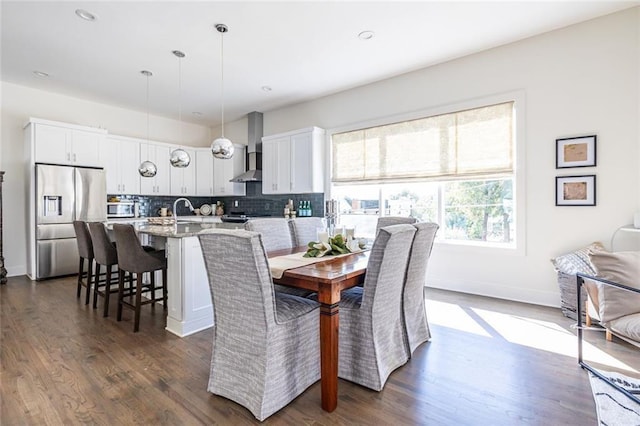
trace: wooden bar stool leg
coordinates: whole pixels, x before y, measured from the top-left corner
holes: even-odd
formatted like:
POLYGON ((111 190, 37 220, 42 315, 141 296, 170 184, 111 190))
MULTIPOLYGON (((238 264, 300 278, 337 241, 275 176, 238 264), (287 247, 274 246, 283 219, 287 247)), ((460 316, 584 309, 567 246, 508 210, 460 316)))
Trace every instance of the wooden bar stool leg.
POLYGON ((122 306, 124 295, 124 271, 123 271, 119 269, 118 272, 118 279, 119 283, 118 288, 118 296, 117 317, 117 321, 121 321, 122 317, 122 306))
POLYGON ((150 274, 151 294, 152 307, 155 307, 155 299, 156 301, 155 294, 155 271, 150 271, 149 274, 150 274))
POLYGON ((97 304, 98 294, 99 285, 100 267, 101 265, 96 262, 96 268, 94 278, 94 284, 93 289, 94 287, 93 304, 93 308, 95 309, 97 308, 97 304))
POLYGON ((81 294, 82 280, 83 274, 84 258, 80 256, 79 261, 79 268, 77 284, 77 298, 80 298, 81 294))
POLYGON ((139 332, 140 315, 141 309, 141 304, 142 300, 141 299, 143 283, 143 274, 138 272, 137 276, 136 297, 135 303, 134 318, 134 332, 139 332))
POLYGON ((104 294, 105 299, 104 304, 103 317, 107 317, 109 312, 109 304, 111 292, 111 288, 112 272, 113 265, 106 265, 106 284, 104 294))
POLYGON ((93 259, 88 259, 88 269, 86 281, 86 290, 85 305, 88 305, 90 300, 90 295, 91 283, 93 276, 93 259))

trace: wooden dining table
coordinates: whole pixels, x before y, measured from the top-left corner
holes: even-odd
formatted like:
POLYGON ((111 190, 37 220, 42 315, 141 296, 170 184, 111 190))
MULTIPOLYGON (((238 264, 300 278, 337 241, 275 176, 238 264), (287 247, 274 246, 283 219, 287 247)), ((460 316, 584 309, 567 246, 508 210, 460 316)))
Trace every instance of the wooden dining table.
MULTIPOLYGON (((274 283, 313 291, 317 292, 320 305, 320 325, 321 375, 321 403, 324 410, 332 413, 337 406, 338 382, 339 312, 341 291, 363 283, 369 258, 369 250, 338 257, 327 256, 317 263, 285 270, 281 278, 273 279, 274 283)), ((267 253, 269 258, 307 251, 307 246, 275 251, 267 253)))

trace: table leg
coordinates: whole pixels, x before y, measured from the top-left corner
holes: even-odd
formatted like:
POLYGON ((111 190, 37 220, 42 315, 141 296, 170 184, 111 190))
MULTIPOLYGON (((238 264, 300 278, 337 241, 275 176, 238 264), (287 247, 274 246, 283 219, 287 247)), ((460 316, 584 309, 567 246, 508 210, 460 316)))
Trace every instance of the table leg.
POLYGON ((325 292, 321 290, 319 291, 320 313, 320 334, 321 356, 321 390, 322 408, 326 411, 331 412, 335 410, 337 406, 338 386, 338 365, 339 313, 339 299, 340 295, 339 291, 335 292, 330 290, 325 292))

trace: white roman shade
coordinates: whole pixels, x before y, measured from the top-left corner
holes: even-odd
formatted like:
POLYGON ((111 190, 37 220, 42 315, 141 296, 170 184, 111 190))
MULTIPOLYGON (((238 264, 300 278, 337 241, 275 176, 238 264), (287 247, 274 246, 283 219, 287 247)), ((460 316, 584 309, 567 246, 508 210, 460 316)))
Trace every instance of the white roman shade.
POLYGON ((332 179, 333 183, 345 183, 395 181, 456 179, 506 175, 513 173, 513 111, 514 102, 498 104, 435 116, 336 134, 332 135, 332 156, 333 160, 332 179))

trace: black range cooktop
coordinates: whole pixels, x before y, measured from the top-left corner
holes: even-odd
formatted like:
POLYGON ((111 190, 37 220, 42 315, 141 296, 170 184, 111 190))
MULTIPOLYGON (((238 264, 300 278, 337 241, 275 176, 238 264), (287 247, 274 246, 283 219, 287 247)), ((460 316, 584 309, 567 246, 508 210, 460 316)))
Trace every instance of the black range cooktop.
POLYGON ((268 214, 254 213, 247 213, 240 211, 235 212, 231 212, 228 214, 222 215, 221 218, 222 222, 244 223, 251 219, 255 218, 272 217, 268 214))

